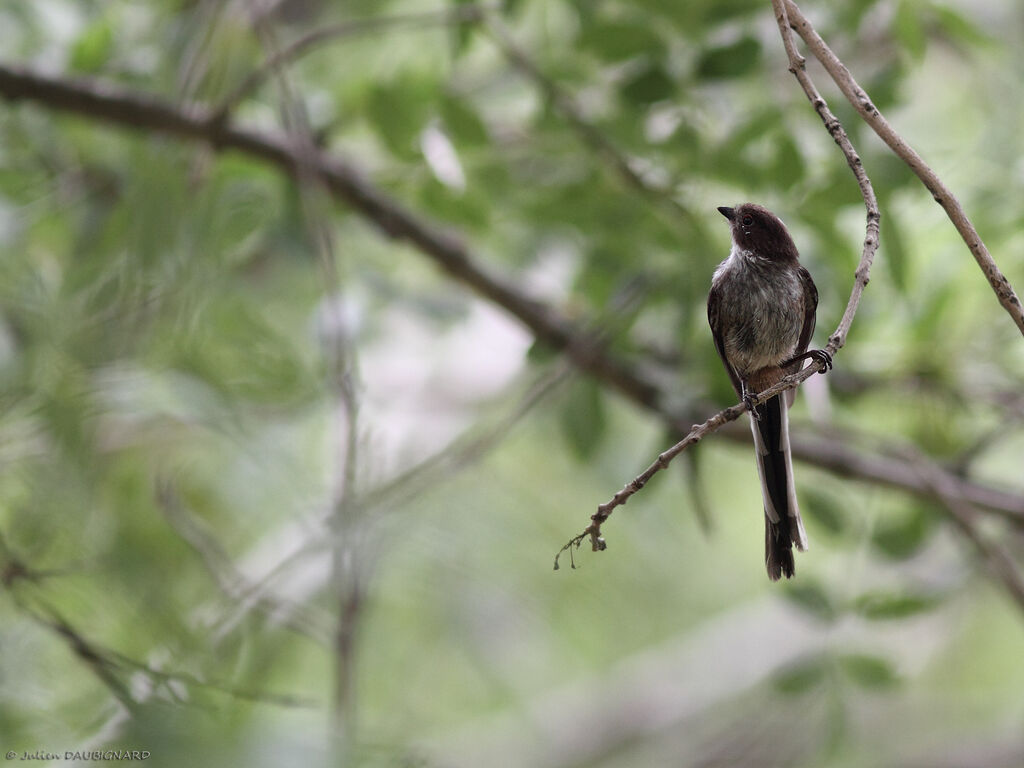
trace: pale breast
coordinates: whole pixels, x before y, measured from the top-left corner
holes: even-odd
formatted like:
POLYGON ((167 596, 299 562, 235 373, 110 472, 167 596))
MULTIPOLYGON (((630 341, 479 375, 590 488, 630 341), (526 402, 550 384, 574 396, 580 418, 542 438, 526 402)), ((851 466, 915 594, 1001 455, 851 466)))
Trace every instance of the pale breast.
POLYGON ((795 353, 804 321, 804 292, 797 271, 753 256, 746 252, 734 252, 717 268, 713 281, 721 291, 721 328, 726 356, 738 374, 744 378, 754 371, 769 366, 777 366, 795 353))

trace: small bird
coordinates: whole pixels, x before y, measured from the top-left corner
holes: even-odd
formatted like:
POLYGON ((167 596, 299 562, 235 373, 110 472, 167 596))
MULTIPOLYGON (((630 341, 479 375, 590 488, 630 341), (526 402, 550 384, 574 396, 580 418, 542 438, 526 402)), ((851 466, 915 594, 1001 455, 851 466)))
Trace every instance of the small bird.
POLYGON ((826 350, 807 350, 815 325, 818 292, 809 272, 799 262, 799 253, 782 220, 760 205, 747 203, 734 207, 718 207, 731 225, 732 247, 728 258, 715 269, 708 299, 708 318, 716 347, 736 391, 749 408, 764 505, 765 523, 765 563, 770 580, 794 576, 793 544, 803 552, 808 545, 795 493, 788 424, 788 409, 796 394, 792 389, 752 408, 753 397, 799 369, 801 360, 811 359, 828 371, 833 363, 826 350))

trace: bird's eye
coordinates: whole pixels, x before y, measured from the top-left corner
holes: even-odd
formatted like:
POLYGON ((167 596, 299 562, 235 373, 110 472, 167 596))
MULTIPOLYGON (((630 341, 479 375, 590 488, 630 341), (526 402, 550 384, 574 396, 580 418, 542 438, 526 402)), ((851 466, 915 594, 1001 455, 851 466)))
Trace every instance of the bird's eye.
POLYGON ((743 216, 742 221, 743 226, 749 226, 753 224, 753 217, 749 214, 743 216))

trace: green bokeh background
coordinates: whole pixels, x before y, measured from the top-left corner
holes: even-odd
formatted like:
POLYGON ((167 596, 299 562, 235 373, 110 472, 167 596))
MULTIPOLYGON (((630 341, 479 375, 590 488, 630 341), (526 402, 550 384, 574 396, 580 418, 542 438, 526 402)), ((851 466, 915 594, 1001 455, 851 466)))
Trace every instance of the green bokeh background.
MULTIPOLYGON (((812 544, 789 585, 764 578, 760 499, 749 448, 712 437, 657 478, 604 526, 609 548, 552 573, 552 556, 594 511, 674 440, 654 417, 565 366, 512 318, 434 268, 411 246, 389 242, 362 216, 252 158, 26 103, 0 103, 0 629, 0 750, 23 753, 145 748, 149 765, 330 765, 338 589, 360 588, 348 764, 363 766, 1018 766, 1024 763, 1024 629, 1020 611, 941 505, 799 464, 795 471, 812 544), (328 524, 341 475, 344 414, 327 369, 337 343, 353 366, 359 403, 355 501, 338 541, 328 524), (314 240, 326 231, 340 279, 332 289, 314 240), (69 642, 64 624, 90 643, 100 661, 69 642), (333 541, 352 559, 332 578, 333 541), (393 484, 437 451, 446 459, 393 484)), ((139 2, 0 1, 0 63, 99 79, 180 105, 218 105, 273 49, 338 23, 352 27, 284 68, 286 85, 323 147, 352 161, 374 184, 424 218, 462 234, 484 267, 609 337, 610 348, 662 384, 678 407, 709 415, 733 400, 707 331, 704 304, 711 273, 729 246, 716 206, 755 199, 784 217, 821 292, 816 341, 822 345, 844 311, 863 235, 863 208, 851 173, 788 71, 768 1, 509 0, 493 7, 507 33, 655 192, 627 185, 606 152, 594 151, 553 95, 512 66, 486 25, 450 22, 455 3, 284 0, 262 19, 245 3, 187 0, 139 2)), ((979 481, 1022 493, 1024 346, 944 214, 809 61, 809 71, 856 144, 883 207, 883 242, 860 310, 833 374, 808 381, 793 413, 794 434, 817 432, 872 452, 907 444, 979 481)), ((1024 286, 1021 5, 1013 0, 808 3, 803 9, 889 118, 957 194, 1011 283, 1024 286)), ((281 133, 287 96, 273 76, 237 105, 231 119, 260 131, 281 133)), ((1021 527, 984 517, 980 528, 1024 568, 1021 527)))

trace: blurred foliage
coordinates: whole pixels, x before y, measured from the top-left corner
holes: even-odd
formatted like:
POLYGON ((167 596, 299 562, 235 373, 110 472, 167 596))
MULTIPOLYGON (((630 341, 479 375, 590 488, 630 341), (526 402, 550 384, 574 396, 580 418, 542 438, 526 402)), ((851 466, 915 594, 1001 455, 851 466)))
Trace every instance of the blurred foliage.
MULTIPOLYGON (((552 576, 550 557, 592 512, 666 447, 663 428, 589 379, 575 376, 517 419, 510 416, 555 361, 518 326, 344 207, 332 208, 254 159, 26 104, 2 105, 0 140, 0 744, 5 750, 150 749, 152 765, 326 764, 337 608, 327 524, 340 475, 338 390, 329 378, 330 345, 349 344, 360 387, 356 517, 341 534, 366 595, 357 631, 355 765, 822 765, 937 764, 950 747, 1008 744, 1021 759, 1022 622, 935 503, 797 467, 813 550, 799 558, 797 580, 783 587, 763 578, 759 497, 748 451, 710 439, 686 473, 659 478, 608 524, 609 551, 552 576), (600 721, 601 705, 622 701, 649 662, 659 669, 657 725, 600 721), (322 204, 341 279, 332 290, 310 230, 322 204), (464 434, 473 450, 450 449, 418 473, 402 474, 464 434), (93 646, 94 654, 58 628, 57 616, 93 646), (710 535, 689 507, 708 504, 710 535), (580 754, 562 755, 555 743, 588 744, 580 754), (553 706, 563 695, 588 711, 553 706), (742 638, 756 650, 731 657, 742 638), (686 667, 680 648, 704 662, 686 667)), ((735 399, 711 345, 703 307, 711 272, 729 249, 715 206, 756 199, 785 217, 821 292, 817 337, 823 340, 842 316, 863 236, 863 207, 848 168, 788 71, 768 3, 749 0, 508 0, 494 4, 505 28, 576 112, 506 58, 486 23, 453 17, 461 2, 281 0, 255 12, 246 2, 0 2, 3 61, 98 78, 179 104, 219 105, 270 53, 320 29, 349 26, 283 69, 318 141, 421 216, 461 232, 486 266, 608 336, 611 348, 666 383, 677 400, 708 412, 735 399), (621 160, 648 188, 624 181, 621 160)), ((1021 490, 1023 354, 1018 336, 947 220, 811 63, 808 67, 860 151, 883 210, 882 248, 852 333, 831 377, 809 386, 794 414, 794 432, 836 425, 865 449, 902 440, 983 480, 1021 490)), ((1021 94, 1020 4, 1008 1, 859 0, 804 9, 882 109, 958 194, 1012 284, 1024 287, 1021 94)), ((258 130, 282 131, 282 84, 272 75, 238 105, 232 119, 258 130)), ((1021 560, 1020 534, 992 531, 1021 560)))

